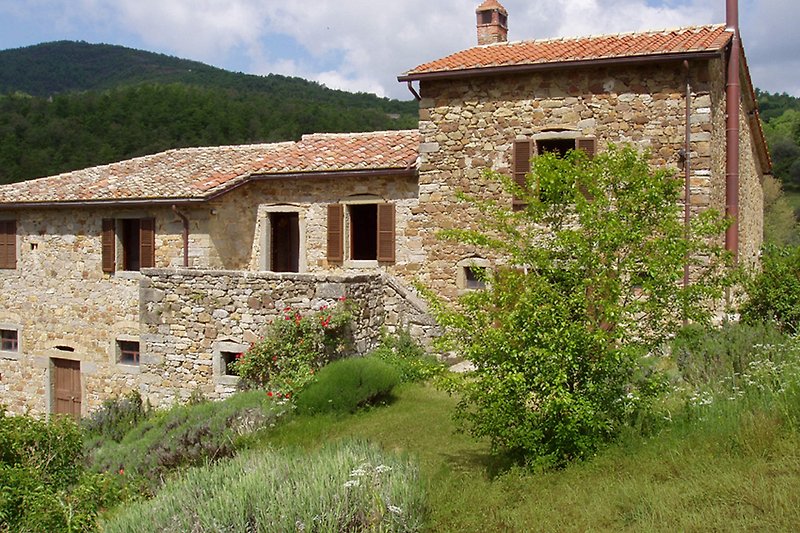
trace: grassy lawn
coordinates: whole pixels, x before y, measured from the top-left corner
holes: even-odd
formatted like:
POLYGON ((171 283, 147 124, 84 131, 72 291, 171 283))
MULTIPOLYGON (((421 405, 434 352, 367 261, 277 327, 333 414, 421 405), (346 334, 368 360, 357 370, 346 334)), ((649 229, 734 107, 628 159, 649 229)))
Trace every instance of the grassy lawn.
POLYGON ((431 387, 404 386, 393 404, 347 417, 298 417, 266 436, 257 445, 314 447, 343 438, 359 438, 378 443, 386 449, 404 451, 417 458, 427 484, 431 531, 677 531, 737 530, 790 531, 800 522, 800 440, 796 432, 782 427, 766 413, 695 429, 679 427, 649 440, 631 439, 630 443, 620 444, 598 455, 594 460, 554 472, 533 475, 516 468, 505 469, 490 456, 488 445, 456 432, 450 417, 456 401, 431 387))

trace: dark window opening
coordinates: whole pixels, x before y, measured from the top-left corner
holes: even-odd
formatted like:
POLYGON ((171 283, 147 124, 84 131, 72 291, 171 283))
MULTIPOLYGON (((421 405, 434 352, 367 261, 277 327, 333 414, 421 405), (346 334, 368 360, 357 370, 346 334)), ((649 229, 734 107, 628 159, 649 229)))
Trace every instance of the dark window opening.
POLYGON ((350 224, 351 258, 354 260, 377 260, 377 242, 378 238, 377 229, 377 204, 350 205, 350 224))
POLYGON ((492 12, 490 11, 486 11, 479 13, 479 24, 484 25, 493 23, 492 22, 492 12))
POLYGON ((299 272, 299 214, 292 212, 282 213, 270 213, 271 242, 270 270, 274 272, 299 272))
POLYGON ((133 341, 126 341, 118 340, 119 358, 119 363, 138 365, 140 357, 140 347, 139 342, 133 341))
POLYGON ((18 332, 15 330, 4 330, 0 330, 0 348, 2 351, 13 352, 18 352, 18 332))
POLYGON ((222 364, 222 370, 224 375, 234 376, 238 376, 234 363, 242 356, 242 352, 235 352, 221 351, 220 356, 222 364))
POLYGON ((504 27, 507 27, 507 16, 501 13, 499 13, 498 16, 500 25, 504 27))
POLYGON ((141 266, 141 231, 139 219, 122 219, 122 235, 123 259, 123 269, 127 271, 139 271, 141 266))
POLYGON ((60 351, 70 352, 74 352, 75 350, 73 347, 64 345, 58 345, 54 348, 60 351))
POLYGON ((485 274, 485 268, 483 267, 467 266, 469 267, 464 267, 464 271, 465 289, 486 289, 485 274))
POLYGON ((537 141, 537 150, 539 154, 548 153, 553 153, 560 158, 564 158, 569 150, 574 150, 576 146, 576 142, 575 139, 547 139, 537 141))

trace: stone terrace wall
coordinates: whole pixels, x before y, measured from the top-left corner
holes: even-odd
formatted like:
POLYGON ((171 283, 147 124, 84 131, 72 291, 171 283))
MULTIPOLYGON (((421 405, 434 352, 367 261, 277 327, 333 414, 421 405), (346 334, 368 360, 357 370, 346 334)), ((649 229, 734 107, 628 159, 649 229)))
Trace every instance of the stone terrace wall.
POLYGON ((215 345, 221 341, 245 345, 257 340, 270 320, 280 317, 287 306, 305 312, 336 303, 341 296, 356 302, 359 308, 354 333, 357 352, 363 353, 377 345, 384 322, 383 281, 379 273, 347 275, 258 273, 235 271, 149 269, 144 271, 140 284, 140 317, 142 328, 142 343, 140 392, 155 405, 166 405, 188 397, 196 389, 206 397, 216 399, 225 397, 235 391, 235 378, 220 375, 219 364, 215 359, 215 345))

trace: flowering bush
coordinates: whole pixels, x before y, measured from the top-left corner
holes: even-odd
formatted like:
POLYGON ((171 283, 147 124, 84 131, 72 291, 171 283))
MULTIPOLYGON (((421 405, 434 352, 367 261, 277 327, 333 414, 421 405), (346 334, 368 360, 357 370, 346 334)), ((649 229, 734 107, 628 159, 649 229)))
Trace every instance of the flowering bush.
POLYGON ((263 338, 239 357, 234 365, 237 373, 246 381, 257 386, 268 388, 268 395, 276 398, 289 398, 294 392, 313 380, 315 371, 329 361, 338 358, 351 349, 351 336, 352 304, 342 298, 334 308, 325 306, 305 316, 290 307, 286 307, 279 318, 270 324, 263 338))

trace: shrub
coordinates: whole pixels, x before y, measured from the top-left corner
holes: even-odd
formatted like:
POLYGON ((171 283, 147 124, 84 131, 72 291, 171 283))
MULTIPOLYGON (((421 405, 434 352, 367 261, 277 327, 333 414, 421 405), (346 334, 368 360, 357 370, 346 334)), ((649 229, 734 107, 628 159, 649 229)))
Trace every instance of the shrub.
POLYGON ((748 297, 741 310, 742 318, 745 322, 773 321, 786 333, 800 333, 800 247, 787 247, 767 246, 762 257, 762 270, 754 276, 747 286, 748 297))
POLYGON ((375 446, 360 442, 346 442, 323 447, 320 451, 309 453, 301 450, 271 451, 243 454, 230 461, 191 470, 177 481, 170 484, 152 501, 137 503, 122 511, 103 525, 104 532, 223 531, 261 531, 268 532, 311 531, 377 531, 396 532, 421 531, 425 516, 424 494, 417 467, 407 459, 383 452, 375 446))
POLYGON ((152 489, 159 484, 166 473, 180 467, 202 464, 233 455, 237 447, 238 438, 275 422, 287 410, 286 406, 276 404, 262 391, 250 391, 238 394, 220 402, 208 402, 192 405, 176 406, 166 411, 156 412, 126 435, 119 443, 110 441, 90 452, 93 468, 98 471, 123 472, 125 476, 143 477, 152 489))
POLYGON ((480 216, 471 228, 444 229, 440 235, 461 245, 481 248, 508 261, 508 268, 489 274, 487 289, 465 294, 454 306, 430 299, 451 347, 476 366, 472 380, 450 381, 461 395, 456 417, 473 435, 490 439, 494 452, 510 452, 534 466, 562 465, 572 460, 587 457, 618 434, 633 412, 648 404, 660 380, 650 378, 639 384, 639 356, 660 345, 683 319, 708 320, 708 304, 721 296, 729 257, 715 242, 727 224, 711 209, 694 218, 689 232, 679 218, 679 184, 667 169, 651 169, 648 155, 638 153, 633 147, 610 147, 591 158, 579 150, 569 151, 564 158, 548 152, 535 157, 522 185, 510 177, 487 171, 485 178, 503 184, 507 197, 516 197, 515 209, 492 198, 482 200, 461 195, 480 216), (697 276, 687 288, 680 284, 687 261, 697 276))
POLYGON ((419 382, 428 380, 441 374, 445 369, 445 365, 432 356, 427 354, 423 348, 413 339, 408 331, 402 329, 396 336, 384 335, 380 346, 373 351, 370 355, 387 362, 396 367, 400 373, 401 382, 419 382))
POLYGON ((277 395, 284 396, 300 389, 312 380, 315 371, 329 361, 342 356, 351 350, 351 334, 352 304, 343 299, 333 308, 324 307, 319 310, 304 316, 288 307, 284 311, 282 317, 270 324, 263 339, 253 345, 235 362, 235 370, 244 380, 260 387, 267 387, 277 395))
POLYGON ((124 483, 110 475, 86 473, 83 466, 82 435, 79 426, 69 418, 55 417, 49 421, 41 421, 28 416, 8 416, 0 408, 0 531, 94 531, 96 517, 101 509, 115 503, 124 497, 124 483))
POLYGON ((400 381, 399 371, 390 364, 372 357, 355 357, 336 361, 326 366, 318 373, 317 380, 299 393, 296 402, 299 411, 312 414, 332 411, 339 412, 354 412, 360 407, 388 397, 393 389, 400 381))
POLYGON ((735 375, 742 375, 753 360, 760 357, 760 347, 782 344, 786 341, 786 336, 770 323, 747 324, 743 323, 727 323, 719 328, 710 328, 699 325, 690 325, 682 328, 671 342, 672 355, 685 382, 694 386, 716 383, 726 378, 730 379, 735 375))
POLYGON ((119 442, 129 430, 148 417, 149 411, 144 405, 140 395, 137 391, 133 391, 124 396, 104 401, 101 407, 82 420, 81 424, 85 431, 91 436, 110 439, 114 441, 119 442))

